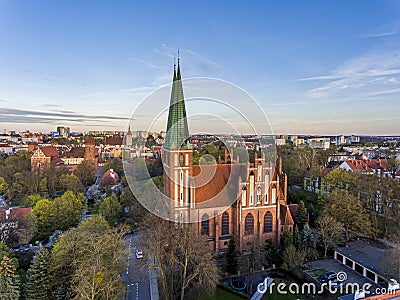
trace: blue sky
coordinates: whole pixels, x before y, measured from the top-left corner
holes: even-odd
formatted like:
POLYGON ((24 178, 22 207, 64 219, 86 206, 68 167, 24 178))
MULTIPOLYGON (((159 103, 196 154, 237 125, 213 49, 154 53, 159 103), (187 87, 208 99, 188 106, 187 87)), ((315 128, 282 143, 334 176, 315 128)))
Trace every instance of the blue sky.
POLYGON ((35 1, 0 0, 0 129, 44 131, 55 130, 57 125, 71 126, 73 130, 96 129, 125 129, 129 117, 142 98, 159 86, 170 82, 174 52, 180 47, 183 77, 205 76, 223 79, 238 85, 254 96, 266 113, 275 133, 320 134, 400 134, 400 1, 181 1, 138 2, 132 1, 35 1))

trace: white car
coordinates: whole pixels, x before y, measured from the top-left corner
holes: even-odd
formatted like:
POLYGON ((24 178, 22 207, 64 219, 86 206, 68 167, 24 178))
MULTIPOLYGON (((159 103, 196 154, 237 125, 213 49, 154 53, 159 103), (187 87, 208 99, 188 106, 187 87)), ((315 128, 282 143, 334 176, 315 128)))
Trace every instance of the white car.
POLYGON ((136 258, 139 259, 143 258, 143 254, 142 250, 136 250, 136 258))

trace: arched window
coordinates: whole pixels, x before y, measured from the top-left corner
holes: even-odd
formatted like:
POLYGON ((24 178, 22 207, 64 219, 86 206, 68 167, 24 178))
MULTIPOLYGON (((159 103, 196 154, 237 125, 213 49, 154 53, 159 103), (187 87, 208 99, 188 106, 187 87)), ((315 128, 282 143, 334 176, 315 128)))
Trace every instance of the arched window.
POLYGON ((222 216, 221 233, 221 235, 228 235, 229 233, 229 216, 227 212, 224 212, 222 216))
POLYGON ((207 213, 206 213, 204 214, 203 214, 201 223, 202 233, 207 234, 205 235, 209 236, 209 217, 207 213))
POLYGON ((269 212, 267 212, 264 216, 264 233, 269 233, 273 231, 273 217, 271 213, 269 212))
POLYGON ((249 235, 254 234, 254 218, 252 214, 250 213, 249 212, 246 216, 245 221, 245 235, 249 235))

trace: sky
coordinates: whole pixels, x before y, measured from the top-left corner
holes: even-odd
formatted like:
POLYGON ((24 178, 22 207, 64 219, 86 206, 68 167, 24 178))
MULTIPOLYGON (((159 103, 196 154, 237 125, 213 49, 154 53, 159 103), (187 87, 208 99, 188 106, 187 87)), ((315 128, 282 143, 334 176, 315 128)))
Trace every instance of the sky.
MULTIPOLYGON (((383 0, 355 1, 77 1, 39 1, 0 0, 0 131, 8 130, 55 131, 57 126, 70 126, 72 131, 89 130, 124 130, 135 109, 148 94, 171 81, 174 59, 179 47, 183 78, 210 77, 227 81, 243 89, 253 97, 264 111, 275 134, 319 134, 400 135, 400 2, 383 0)), ((212 122, 205 122, 204 131, 213 131, 212 122)), ((253 123, 262 122, 254 118, 253 123)))

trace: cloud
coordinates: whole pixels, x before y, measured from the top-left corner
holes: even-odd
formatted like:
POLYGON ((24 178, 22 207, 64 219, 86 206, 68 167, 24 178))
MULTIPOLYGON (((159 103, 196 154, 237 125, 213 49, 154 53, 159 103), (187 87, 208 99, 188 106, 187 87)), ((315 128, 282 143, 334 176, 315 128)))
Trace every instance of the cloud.
POLYGON ((362 36, 364 38, 370 38, 385 37, 395 35, 399 33, 395 31, 391 31, 389 32, 373 33, 362 36))
POLYGON ((340 95, 352 93, 365 92, 386 90, 389 85, 397 85, 400 81, 400 50, 391 50, 389 51, 375 51, 369 52, 357 58, 353 58, 324 75, 308 77, 299 79, 299 81, 314 81, 317 83, 315 87, 308 90, 306 94, 311 97, 325 97, 335 95, 340 95), (322 80, 326 81, 323 83, 318 83, 322 80))
POLYGON ((78 114, 70 111, 52 112, 38 111, 18 109, 8 108, 0 108, 0 122, 17 123, 52 123, 67 122, 84 123, 92 121, 101 122, 106 122, 118 120, 130 120, 126 117, 117 116, 105 115, 96 115, 78 114))

